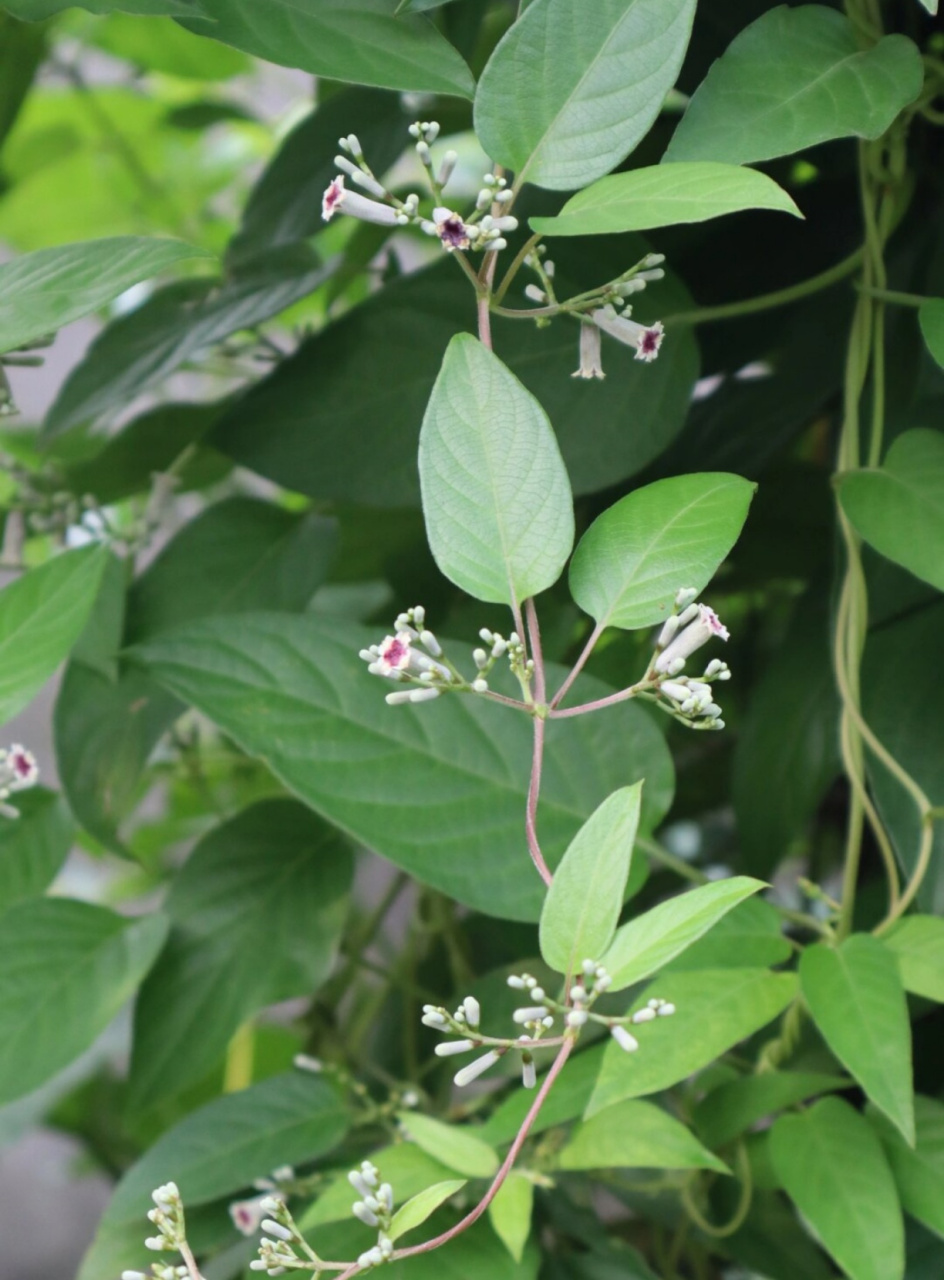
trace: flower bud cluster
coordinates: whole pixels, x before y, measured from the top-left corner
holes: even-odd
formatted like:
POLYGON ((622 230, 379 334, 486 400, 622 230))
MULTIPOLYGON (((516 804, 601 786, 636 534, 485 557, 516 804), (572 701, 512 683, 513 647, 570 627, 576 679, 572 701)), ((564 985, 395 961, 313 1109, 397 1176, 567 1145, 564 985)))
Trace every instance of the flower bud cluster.
POLYGON ((656 640, 655 654, 650 671, 656 681, 662 709, 695 729, 723 729, 722 708, 714 701, 711 686, 715 681, 727 681, 731 675, 728 665, 717 658, 709 662, 701 676, 697 679, 681 674, 690 656, 715 636, 727 641, 729 633, 713 610, 695 600, 697 590, 685 587, 676 595, 675 610, 667 619, 656 640))
POLYGON ((259 1257, 249 1263, 249 1270, 263 1272, 270 1276, 282 1275, 290 1268, 309 1265, 300 1258, 297 1249, 301 1249, 316 1266, 319 1260, 304 1239, 281 1194, 271 1192, 260 1199, 259 1208, 263 1216, 258 1224, 264 1234, 259 1244, 259 1257))
POLYGON ((626 1052, 636 1052, 639 1048, 639 1042, 624 1024, 639 1025, 653 1021, 658 1017, 666 1017, 674 1015, 676 1011, 675 1005, 660 998, 653 998, 648 1001, 647 1005, 622 1019, 608 1019, 607 1024, 616 1043, 626 1052))
POLYGON ((393 1215, 394 1193, 390 1183, 382 1182, 379 1169, 367 1159, 358 1168, 348 1173, 348 1180, 362 1198, 354 1203, 352 1211, 359 1221, 368 1226, 377 1229, 377 1244, 357 1257, 357 1263, 360 1268, 367 1269, 392 1259, 394 1248, 389 1232, 393 1215))
POLYGON ((5 803, 11 794, 34 786, 39 777, 39 769, 34 755, 20 744, 13 744, 8 748, 0 750, 0 816, 16 819, 19 815, 18 809, 5 803))

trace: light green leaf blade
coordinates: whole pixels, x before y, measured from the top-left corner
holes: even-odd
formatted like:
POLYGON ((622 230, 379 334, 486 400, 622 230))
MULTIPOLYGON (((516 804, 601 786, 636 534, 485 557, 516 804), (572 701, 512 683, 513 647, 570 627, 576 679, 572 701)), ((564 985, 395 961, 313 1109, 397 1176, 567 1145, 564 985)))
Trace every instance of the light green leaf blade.
POLYGON ((919 914, 906 917, 900 920, 887 932, 882 935, 882 942, 897 958, 904 990, 944 1004, 944 921, 939 917, 919 914))
POLYGON ((461 56, 422 14, 394 16, 391 0, 269 0, 262 13, 257 0, 201 0, 201 7, 211 21, 184 21, 191 31, 213 37, 260 58, 331 79, 389 89, 472 97, 475 81, 461 56))
POLYGON ((771 1021, 790 1003, 798 990, 795 974, 747 968, 670 973, 663 974, 631 1005, 631 1011, 644 1007, 650 997, 660 997, 676 1005, 676 1015, 647 1023, 638 1029, 639 1051, 629 1055, 613 1041, 604 1048, 601 1069, 585 1112, 587 1118, 618 1102, 660 1091, 696 1072, 771 1021))
POLYGON ((896 1182, 902 1206, 908 1213, 944 1239, 944 1105, 939 1100, 916 1094, 915 1101, 916 1141, 914 1148, 909 1147, 895 1128, 876 1109, 869 1107, 867 1114, 879 1136, 896 1182))
POLYGON ((922 304, 919 310, 919 322, 922 334, 929 351, 937 363, 944 369, 944 299, 931 299, 922 304))
POLYGON ((700 161, 668 166, 647 167, 607 176, 570 198, 557 216, 530 218, 531 230, 549 236, 574 236, 608 234, 699 222, 748 209, 769 209, 802 216, 791 197, 764 173, 736 166, 700 161))
POLYGON ((940 590, 944 590, 944 433, 925 429, 915 429, 906 432, 894 441, 881 468, 846 472, 838 477, 839 496, 844 512, 862 537, 882 554, 940 590))
POLYGON ((653 124, 667 91, 673 86, 687 47, 695 8, 695 0, 596 0, 592 6, 574 6, 571 0, 534 0, 497 46, 482 75, 475 100, 475 130, 486 153, 505 167, 515 170, 517 182, 527 181, 554 190, 574 190, 602 176, 628 155, 653 124))
POLYGON ((741 531, 756 486, 740 477, 723 473, 705 473, 660 480, 632 492, 598 517, 580 540, 571 562, 569 579, 571 592, 577 604, 603 628, 610 625, 626 629, 642 628, 663 621, 670 614, 677 591, 686 586, 702 591, 732 547, 741 531))
POLYGON ((430 547, 440 569, 455 584, 480 600, 511 604, 534 596, 552 585, 560 575, 573 544, 574 529, 571 488, 551 426, 539 403, 486 347, 470 335, 456 335, 449 344, 422 425, 419 446, 419 465, 424 513, 430 547))
POLYGON ((517 1264, 521 1262, 531 1228, 534 1194, 534 1182, 526 1174, 512 1170, 489 1205, 488 1210, 489 1219, 493 1228, 517 1264))
POLYGON ((930 14, 935 15, 938 13, 939 4, 939 0, 918 0, 922 5, 930 14))
POLYGON ((771 1158, 784 1186, 825 1247, 850 1280, 902 1280, 904 1273, 904 1249, 902 1217, 894 1182, 879 1141, 865 1119, 843 1100, 828 1097, 800 1114, 781 1117, 774 1126, 770 1141, 771 1158))
MULTIPOLYGON (((423 707, 385 707, 383 683, 367 674, 357 652, 376 640, 377 633, 326 618, 247 613, 236 630, 225 618, 192 624, 147 643, 135 655, 164 686, 208 715, 246 750, 262 758, 292 791, 334 824, 420 878, 470 906, 510 918, 538 920, 545 888, 521 850, 532 733, 528 721, 471 698, 445 697, 423 707), (436 822, 430 822, 429 795, 437 796, 436 822)), ((538 827, 545 856, 553 870, 581 823, 612 790, 647 775, 640 827, 648 832, 665 813, 671 793, 671 764, 662 736, 641 709, 619 706, 593 716, 549 725, 538 827)), ((548 674, 552 684, 564 675, 557 669, 548 674)), ((610 690, 597 683, 591 697, 610 690)))
POLYGON ((5 0, 4 8, 19 18, 30 21, 37 21, 45 19, 72 7, 80 7, 94 14, 104 15, 115 12, 144 15, 199 16, 205 12, 202 0, 5 0))
POLYGON ((699 940, 689 945, 670 962, 666 969, 675 971, 711 968, 771 967, 789 959, 793 952, 793 944, 784 934, 782 921, 776 909, 768 902, 755 896, 746 898, 715 923, 699 940))
POLYGON ((15 821, 4 820, 0 826, 0 914, 16 904, 42 894, 57 874, 70 849, 75 826, 61 796, 41 788, 35 788, 16 797, 16 806, 21 816, 15 821))
MULTIPOLYGON (((549 1094, 530 1131, 532 1136, 578 1117, 583 1113, 589 1102, 603 1061, 604 1045, 597 1045, 573 1055, 549 1094)), ((495 1146, 504 1146, 514 1139, 535 1097, 530 1091, 516 1087, 500 1104, 480 1129, 483 1138, 495 1146)))
POLYGON ((85 1050, 131 996, 156 957, 166 934, 167 921, 157 914, 131 922, 102 907, 65 899, 39 899, 21 903, 5 916, 0 934, 0 1104, 31 1092, 85 1050))
POLYGON ((613 793, 591 816, 571 843, 554 876, 546 897, 540 920, 540 948, 545 962, 559 972, 568 976, 576 972, 584 958, 600 959, 611 942, 622 907, 640 813, 642 782, 613 793))
POLYGON ((706 1144, 713 1148, 724 1146, 764 1117, 820 1094, 849 1088, 851 1082, 843 1077, 818 1073, 778 1071, 741 1077, 711 1090, 696 1106, 693 1117, 694 1126, 706 1144))
POLYGON ((444 1181, 426 1188, 405 1202, 395 1214, 392 1220, 388 1234, 389 1238, 393 1241, 422 1224, 444 1203, 466 1185, 466 1179, 444 1181))
POLYGON ((738 876, 700 886, 656 906, 622 926, 617 932, 609 949, 601 958, 612 979, 611 990, 618 991, 655 973, 704 935, 720 919, 741 902, 767 886, 762 882, 749 877, 738 876))
POLYGON ((108 555, 102 547, 87 547, 61 554, 45 564, 30 570, 0 592, 0 723, 5 722, 27 705, 64 659, 81 634, 94 602, 108 555))
POLYGON ((686 1126, 655 1104, 636 1100, 627 1100, 606 1108, 576 1126, 558 1158, 560 1168, 568 1170, 619 1168, 709 1169, 726 1174, 730 1172, 726 1164, 699 1142, 686 1126))
POLYGON ((404 1134, 429 1155, 449 1168, 470 1178, 479 1177, 491 1177, 497 1172, 499 1165, 498 1157, 493 1148, 466 1127, 450 1125, 418 1112, 405 1111, 398 1114, 399 1125, 404 1134))
POLYGON ((267 1005, 315 992, 331 970, 346 917, 353 867, 351 848, 340 834, 295 800, 275 799, 253 805, 211 831, 198 844, 174 880, 164 907, 173 927, 167 945, 142 988, 136 1007, 129 1103, 142 1110, 200 1080, 223 1058, 229 1041, 245 1020, 267 1005))
POLYGON ((213 256, 206 251, 176 240, 125 236, 69 244, 22 255, 0 266, 0 353, 24 346, 102 307, 135 283, 152 278, 183 259, 213 256))
POLYGON ((914 1142, 914 1126, 910 1029, 905 997, 894 955, 879 941, 867 934, 852 935, 837 950, 821 943, 810 947, 802 954, 799 971, 803 994, 815 1022, 830 1049, 861 1085, 868 1097, 889 1117, 910 1144, 914 1142))
POLYGON ((888 129, 900 111, 919 95, 923 79, 919 52, 912 41, 901 35, 886 36, 863 50, 852 23, 839 13, 817 3, 794 7, 778 6, 741 31, 694 94, 665 154, 666 162, 706 159, 742 164, 789 154, 831 139, 853 135, 875 140, 888 129))
MULTIPOLYGON (((449 1169, 412 1143, 400 1142, 370 1153, 370 1159, 380 1170, 383 1180, 391 1183, 394 1192, 395 1204, 402 1204, 428 1187, 448 1180, 449 1169)), ((349 1220, 351 1216, 351 1185, 345 1172, 340 1172, 329 1180, 325 1188, 303 1214, 296 1216, 302 1231, 306 1233, 317 1227, 328 1223, 349 1220)))

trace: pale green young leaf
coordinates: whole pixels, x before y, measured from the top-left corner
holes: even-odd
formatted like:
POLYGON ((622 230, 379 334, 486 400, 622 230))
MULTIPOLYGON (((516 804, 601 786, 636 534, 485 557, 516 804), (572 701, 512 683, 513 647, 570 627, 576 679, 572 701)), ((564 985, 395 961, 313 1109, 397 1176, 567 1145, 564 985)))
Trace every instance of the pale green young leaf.
POLYGON ((601 958, 612 979, 611 990, 616 991, 631 985, 658 971, 702 936, 736 905, 765 887, 765 883, 749 877, 738 876, 700 886, 656 906, 622 926, 617 932, 609 949, 601 958))
POLYGON ((424 417, 419 444, 419 466, 424 514, 431 551, 442 572, 459 587, 480 600, 507 604, 518 603, 550 587, 560 575, 573 544, 574 530, 571 487, 554 434, 542 407, 497 357, 471 335, 459 334, 450 341, 424 417))
POLYGON ((882 934, 882 942, 897 958, 904 990, 944 1004, 944 920, 934 915, 909 915, 900 920, 887 932, 882 934))
POLYGON ((803 1217, 811 1224, 821 1242, 850 1280, 902 1280, 904 1273, 904 1248, 902 1214, 893 1178, 879 1141, 866 1120, 845 1101, 828 1097, 802 1113, 782 1116, 773 1127, 769 1146, 775 1170, 803 1217))
POLYGON ((0 914, 16 904, 42 894, 57 874, 70 849, 74 833, 74 823, 64 802, 60 796, 43 788, 36 788, 16 796, 15 805, 21 815, 16 821, 0 821, 0 914))
POLYGON ((493 1228, 517 1264, 521 1262, 531 1229, 534 1195, 534 1181, 526 1174, 512 1170, 489 1205, 488 1210, 489 1219, 493 1228))
POLYGON ((714 924, 706 934, 679 953, 665 968, 675 971, 711 968, 768 967, 782 963, 793 954, 793 945, 783 932, 783 923, 776 909, 768 902, 755 896, 746 898, 714 924))
POLYGON ((466 1185, 466 1179, 443 1181, 428 1187, 408 1200, 398 1209, 393 1218, 388 1233, 389 1238, 393 1241, 422 1224, 444 1203, 466 1185))
POLYGON ((672 1017, 658 1017, 633 1031, 641 1047, 629 1055, 613 1040, 604 1048, 601 1068, 584 1114, 588 1117, 625 1099, 639 1097, 665 1089, 704 1067, 770 1022, 794 999, 798 987, 795 974, 745 968, 664 973, 631 1004, 630 1012, 644 1007, 650 997, 658 997, 675 1004, 676 1012, 672 1017))
POLYGON ((156 914, 130 922, 106 908, 66 899, 38 899, 21 903, 5 916, 0 934, 0 1104, 31 1092, 82 1053, 129 999, 156 958, 167 932, 167 920, 156 914))
POLYGON ((157 275, 183 259, 213 256, 206 251, 178 240, 125 236, 68 244, 24 254, 0 266, 0 353, 27 345, 104 306, 134 284, 157 275))
POLYGON ((919 309, 919 322, 922 334, 929 351, 937 363, 944 368, 944 299, 935 298, 924 302, 919 309))
POLYGON ((709 1169, 724 1174, 731 1172, 726 1164, 699 1142, 686 1126, 656 1104, 635 1100, 625 1100, 598 1112, 575 1127, 569 1140, 559 1153, 558 1162, 561 1169, 574 1170, 617 1168, 709 1169))
POLYGON ((911 1040, 906 1001, 895 957, 878 939, 866 934, 854 934, 837 949, 821 943, 808 947, 801 957, 799 972, 803 995, 818 1028, 832 1052, 860 1084, 868 1097, 894 1123, 909 1144, 914 1142, 911 1040))
POLYGON ((612 940, 622 907, 639 818, 642 787, 641 782, 614 792, 590 817, 572 841, 554 876, 546 897, 540 920, 540 948, 545 962, 559 972, 569 976, 576 972, 584 958, 600 960, 612 940))
POLYGON ((741 530, 756 486, 740 477, 724 473, 706 473, 669 478, 641 487, 616 503, 595 520, 577 546, 570 567, 570 588, 576 603, 602 627, 641 628, 663 621, 670 613, 679 588, 703 589, 733 546, 741 530))
POLYGON ((107 561, 107 554, 102 547, 87 547, 61 554, 45 564, 28 571, 0 592, 0 723, 5 722, 27 705, 65 659, 83 631, 98 590, 99 583, 107 561))
POLYGON ((551 236, 600 235, 700 222, 748 209, 769 209, 802 216, 792 198, 768 176, 752 169, 706 161, 642 168, 604 177, 570 198, 557 216, 530 218, 532 231, 551 236))
POLYGON ((724 1146, 764 1117, 821 1094, 849 1088, 852 1082, 842 1077, 820 1073, 778 1071, 747 1075, 723 1084, 707 1093, 696 1106, 693 1117, 694 1126, 706 1144, 713 1148, 724 1146))
POLYGON ((666 93, 674 84, 688 44, 696 0, 594 0, 594 4, 575 6, 571 0, 534 0, 494 50, 481 78, 475 101, 475 129, 484 150, 495 161, 515 171, 516 179, 556 190, 573 190, 601 177, 629 154, 655 121, 666 93))
POLYGON ((422 14, 395 16, 392 0, 268 0, 261 14, 257 0, 199 0, 209 22, 191 19, 184 22, 194 33, 208 35, 262 59, 330 79, 390 89, 472 97, 475 82, 463 58, 422 14))
POLYGON ((887 1119, 871 1106, 867 1110, 868 1117, 878 1133, 893 1173, 902 1205, 906 1212, 944 1238, 944 1108, 944 1104, 936 1099, 916 1094, 915 1101, 916 1141, 914 1148, 910 1147, 887 1119))
POLYGON ((406 1136, 428 1154, 448 1167, 467 1177, 491 1177, 497 1172, 499 1165, 498 1157, 492 1147, 465 1127, 447 1124, 421 1113, 413 1111, 398 1112, 399 1126, 406 1136))
POLYGON ((826 141, 852 135, 875 140, 887 130, 899 112, 920 94, 923 78, 919 51, 912 41, 901 35, 887 36, 863 48, 853 24, 838 12, 818 3, 792 7, 779 5, 740 32, 695 92, 666 152, 665 161, 716 160, 740 165, 788 154, 826 141))
POLYGON ((898 437, 891 446, 881 468, 847 471, 838 477, 839 496, 844 512, 862 537, 882 554, 940 590, 944 590, 944 433, 926 429, 913 429, 898 437))

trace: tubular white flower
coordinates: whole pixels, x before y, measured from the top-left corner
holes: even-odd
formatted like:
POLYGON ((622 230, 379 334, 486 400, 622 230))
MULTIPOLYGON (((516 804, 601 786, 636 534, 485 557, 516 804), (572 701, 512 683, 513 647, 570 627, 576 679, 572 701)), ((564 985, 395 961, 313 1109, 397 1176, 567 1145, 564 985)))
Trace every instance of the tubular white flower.
POLYGON ((495 1051, 489 1051, 458 1071, 454 1077, 454 1082, 458 1087, 463 1087, 485 1072, 499 1060, 500 1054, 495 1051))
POLYGON ((269 1219, 264 1219, 261 1224, 261 1230, 280 1240, 287 1242, 293 1240, 293 1233, 288 1228, 273 1220, 269 1219))
POLYGON ((652 362, 657 358, 664 336, 664 328, 660 320, 649 326, 642 325, 623 316, 619 316, 611 305, 590 312, 590 317, 594 324, 617 340, 634 348, 636 352, 636 359, 646 362, 652 362))
POLYGON ((475 1047, 475 1042, 469 1039, 458 1040, 441 1043, 436 1046, 434 1051, 437 1056, 444 1057, 452 1056, 470 1051, 475 1047))
POLYGON ((266 1202, 271 1198, 267 1196, 260 1196, 252 1199, 232 1202, 228 1207, 229 1216, 237 1230, 246 1237, 254 1235, 258 1230, 268 1209, 266 1202))
POLYGON ((534 1059, 529 1055, 522 1058, 522 1084, 525 1089, 533 1089, 536 1084, 536 1069, 534 1059))
POLYGON ((470 245, 470 239, 469 230, 459 214, 445 207, 440 206, 433 209, 433 219, 434 233, 440 240, 444 248, 449 252, 468 249, 470 245))
POLYGON ((680 630, 656 660, 655 670, 675 675, 682 668, 677 665, 680 660, 683 666, 689 656, 715 636, 727 641, 729 633, 715 613, 707 605, 699 604, 695 618, 680 630))
POLYGON ((365 1203, 361 1201, 357 1201, 352 1206, 352 1212, 361 1222, 370 1227, 374 1228, 379 1225, 379 1220, 375 1213, 370 1210, 365 1203))
POLYGON ((576 378, 587 379, 603 379, 605 375, 602 365, 600 328, 594 323, 581 322, 579 344, 579 367, 571 376, 576 378))
POLYGON ((322 203, 322 218, 327 222, 338 212, 343 212, 358 219, 380 225, 397 226, 398 214, 396 209, 346 189, 343 174, 338 174, 325 191, 322 203))

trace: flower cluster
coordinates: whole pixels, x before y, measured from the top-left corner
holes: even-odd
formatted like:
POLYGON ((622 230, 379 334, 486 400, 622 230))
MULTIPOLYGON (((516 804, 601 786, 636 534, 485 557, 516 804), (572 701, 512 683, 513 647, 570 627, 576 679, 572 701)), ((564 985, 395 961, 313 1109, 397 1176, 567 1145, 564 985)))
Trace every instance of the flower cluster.
POLYGON ((39 777, 39 769, 35 758, 31 752, 21 745, 13 743, 8 749, 0 749, 0 816, 16 819, 20 812, 13 806, 5 803, 11 794, 34 786, 39 777))
POLYGON ((362 1198, 354 1203, 351 1211, 364 1224, 378 1230, 377 1244, 357 1257, 357 1265, 364 1270, 391 1260, 394 1251, 389 1232, 393 1215, 394 1197, 391 1183, 381 1182, 380 1170, 366 1159, 357 1170, 350 1171, 347 1179, 362 1198))
MULTIPOLYGON (((155 1252, 170 1251, 183 1253, 185 1257, 190 1256, 187 1244, 183 1204, 178 1187, 173 1181, 155 1189, 152 1195, 155 1207, 148 1212, 147 1218, 157 1229, 158 1234, 144 1240, 145 1247, 155 1252)), ((170 1264, 154 1263, 151 1270, 152 1280, 179 1280, 192 1274, 191 1268, 185 1264, 170 1264)), ((135 1270, 127 1270, 122 1273, 122 1280, 149 1280, 146 1273, 135 1270)))
POLYGON ((692 728, 720 730, 724 728, 721 708, 713 699, 712 682, 730 680, 731 673, 726 663, 716 658, 709 662, 701 676, 697 679, 681 674, 690 656, 714 637, 727 641, 729 632, 712 609, 695 601, 697 591, 685 587, 676 596, 676 611, 667 619, 658 636, 650 672, 656 682, 663 709, 692 728))
POLYGON ((260 1200, 260 1208, 263 1214, 267 1214, 258 1225, 264 1233, 259 1246, 259 1257, 248 1263, 251 1271, 263 1271, 270 1276, 282 1275, 290 1268, 303 1267, 317 1271, 321 1265, 321 1261, 305 1240, 281 1195, 269 1193, 260 1200), (305 1254, 305 1261, 299 1257, 298 1248, 305 1254))

